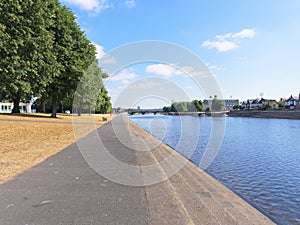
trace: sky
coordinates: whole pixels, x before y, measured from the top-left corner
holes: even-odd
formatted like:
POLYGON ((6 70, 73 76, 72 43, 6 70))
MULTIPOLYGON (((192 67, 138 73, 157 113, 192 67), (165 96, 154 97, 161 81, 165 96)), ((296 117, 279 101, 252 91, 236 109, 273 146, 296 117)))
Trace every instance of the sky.
POLYGON ((161 107, 173 101, 208 98, 215 95, 235 99, 244 100, 263 97, 269 99, 288 98, 291 94, 297 96, 300 92, 300 12, 300 0, 255 0, 249 1, 229 0, 225 1, 219 0, 202 1, 198 0, 61 0, 62 4, 70 8, 76 14, 78 23, 90 41, 96 45, 101 68, 111 76, 105 82, 114 107, 135 107, 150 108, 161 107), (188 63, 188 59, 198 56, 199 61, 188 63), (202 71, 198 68, 200 64, 204 64, 206 68, 202 71), (162 50, 155 55, 150 55, 158 48, 162 50), (120 64, 120 56, 128 58, 120 64), (157 47, 157 42, 164 43, 157 47), (206 74, 210 74, 209 82, 206 74), (211 86, 210 91, 205 86, 211 86), (219 91, 213 86, 217 85, 219 91), (188 50, 190 54, 185 55, 188 50), (155 41, 154 44, 148 41, 155 41), (139 61, 139 57, 144 60, 139 61), (122 55, 123 50, 126 54, 122 55))

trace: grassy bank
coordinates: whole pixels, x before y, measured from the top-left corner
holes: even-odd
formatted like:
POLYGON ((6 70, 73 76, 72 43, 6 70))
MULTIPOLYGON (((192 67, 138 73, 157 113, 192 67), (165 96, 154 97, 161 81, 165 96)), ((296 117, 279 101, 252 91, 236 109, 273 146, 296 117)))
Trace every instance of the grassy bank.
MULTIPOLYGON (((16 115, 0 114, 0 176, 0 184, 10 179, 16 175, 37 164, 75 142, 72 121, 73 120, 72 115, 58 115, 58 118, 48 118, 51 116, 46 114, 16 115)), ((95 128, 104 123, 103 117, 110 119, 110 115, 94 115, 95 127, 81 125, 80 136, 83 136, 90 132, 95 128)), ((82 116, 82 118, 87 117, 91 117, 89 116, 82 116)))

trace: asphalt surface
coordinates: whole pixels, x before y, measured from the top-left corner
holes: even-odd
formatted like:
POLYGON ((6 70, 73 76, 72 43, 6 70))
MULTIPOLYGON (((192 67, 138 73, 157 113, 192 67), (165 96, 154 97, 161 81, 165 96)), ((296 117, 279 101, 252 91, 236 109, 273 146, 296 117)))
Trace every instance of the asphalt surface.
MULTIPOLYGON (((83 158, 75 143, 64 150, 6 183, 0 186, 0 225, 48 225, 61 224, 65 225, 108 224, 148 224, 148 213, 144 195, 144 188, 140 187, 133 187, 122 185, 112 182, 92 170, 83 158)), ((99 134, 107 143, 107 149, 115 156, 125 159, 127 163, 135 163, 136 157, 133 151, 120 143, 114 135, 111 123, 109 123, 96 130, 99 134)), ((114 123, 118 126, 118 121, 114 123)), ((122 126, 121 120, 119 125, 122 126)))

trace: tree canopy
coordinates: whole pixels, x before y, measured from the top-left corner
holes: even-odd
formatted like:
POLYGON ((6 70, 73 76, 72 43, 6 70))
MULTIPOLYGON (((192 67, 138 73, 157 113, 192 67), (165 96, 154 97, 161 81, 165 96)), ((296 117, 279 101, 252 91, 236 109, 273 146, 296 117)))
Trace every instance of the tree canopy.
POLYGON ((61 6, 56 8, 55 26, 52 29, 55 38, 54 47, 54 52, 56 55, 58 64, 59 72, 48 86, 47 91, 48 96, 51 97, 52 103, 52 117, 56 117, 57 102, 67 96, 73 96, 80 79, 84 74, 85 70, 87 70, 91 64, 95 62, 96 58, 96 49, 86 37, 79 27, 75 20, 76 19, 74 15, 70 10, 63 6, 61 6))
MULTIPOLYGON (((107 75, 102 72, 96 61, 96 48, 87 38, 76 22, 76 18, 72 11, 60 4, 58 0, 50 0, 46 1, 40 0, 30 1, 12 0, 0 1, 0 96, 14 102, 13 113, 19 113, 19 103, 21 99, 30 99, 32 95, 42 99, 41 104, 46 99, 51 100, 52 108, 52 116, 56 118, 57 103, 66 100, 67 102, 75 96, 75 92, 80 79, 90 80, 87 76, 97 73, 98 81, 89 83, 91 87, 85 86, 86 89, 97 91, 102 95, 107 95, 102 97, 108 99, 107 92, 102 82, 102 77, 107 75), (89 71, 92 67, 93 71, 89 71)), ((91 99, 82 99, 83 105, 90 105, 91 99)), ((94 105, 96 108, 98 93, 94 105)), ((90 96, 86 95, 81 98, 87 98, 90 96)))
POLYGON ((274 109, 276 106, 276 102, 275 101, 267 100, 262 103, 262 108, 261 106, 262 110, 267 110, 274 109))
POLYGON ((21 98, 27 98, 32 95, 42 93, 53 76, 56 72, 56 57, 53 52, 54 46, 54 38, 50 28, 53 26, 55 14, 54 13, 54 1, 48 1, 39 0, 31 1, 25 1, 8 0, 0 2, 0 34, 1 38, 0 45, 0 91, 6 94, 9 99, 14 101, 14 105, 13 112, 19 113, 19 103, 21 98))
POLYGON ((224 100, 220 100, 215 97, 212 101, 211 108, 212 111, 220 111, 224 110, 224 106, 225 106, 224 100))
POLYGON ((164 112, 203 112, 204 110, 204 106, 202 101, 200 100, 194 100, 190 102, 184 102, 186 101, 180 102, 174 102, 170 105, 172 106, 164 106, 163 108, 164 112))
POLYGON ((111 111, 111 106, 110 99, 107 94, 107 92, 103 84, 102 79, 103 77, 107 77, 107 75, 101 71, 96 61, 91 64, 89 68, 85 71, 83 76, 82 76, 79 84, 77 87, 73 104, 73 107, 77 112, 80 116, 82 110, 86 111, 87 109, 89 112, 93 111, 102 113, 106 113, 111 111))

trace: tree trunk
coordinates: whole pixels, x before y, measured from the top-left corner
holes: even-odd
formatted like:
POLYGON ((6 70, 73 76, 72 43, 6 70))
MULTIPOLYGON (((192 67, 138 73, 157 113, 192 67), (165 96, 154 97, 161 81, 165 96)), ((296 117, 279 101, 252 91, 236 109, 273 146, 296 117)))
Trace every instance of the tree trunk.
POLYGON ((46 113, 46 103, 44 99, 45 98, 41 98, 40 109, 39 108, 40 113, 46 113))
POLYGON ((52 96, 52 111, 51 118, 57 118, 57 97, 56 96, 52 96))
POLYGON ((78 116, 81 116, 81 106, 79 106, 78 109, 78 116))
POLYGON ((20 101, 20 96, 21 95, 17 94, 13 101, 14 106, 13 104, 12 114, 13 113, 20 113, 19 105, 20 101))

